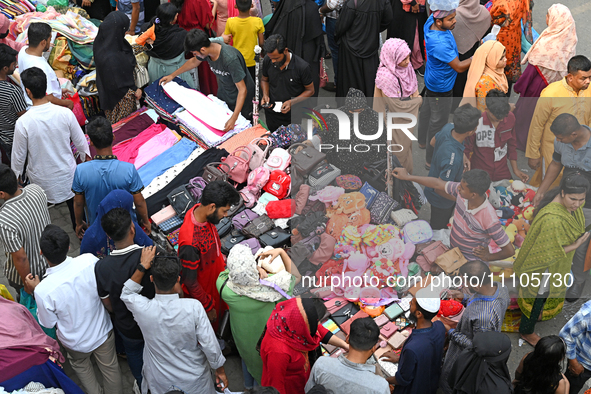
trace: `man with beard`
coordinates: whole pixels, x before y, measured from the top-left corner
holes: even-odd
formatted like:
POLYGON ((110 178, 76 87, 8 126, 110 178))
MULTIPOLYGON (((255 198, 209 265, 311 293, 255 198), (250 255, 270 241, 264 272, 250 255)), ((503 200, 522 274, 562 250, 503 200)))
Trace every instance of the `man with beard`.
POLYGON ((453 87, 458 73, 468 70, 471 63, 471 59, 460 61, 457 46, 452 32, 456 23, 455 17, 456 13, 455 9, 449 10, 434 9, 433 3, 430 9, 434 12, 428 19, 424 26, 425 44, 428 60, 424 77, 425 87, 425 99, 419 115, 418 131, 419 147, 427 149, 426 160, 426 166, 429 171, 434 149, 429 143, 435 134, 440 131, 447 122, 452 106, 453 87))
POLYGON ((226 216, 232 205, 237 204, 240 200, 239 194, 233 186, 223 181, 215 181, 208 184, 203 190, 201 203, 196 205, 187 212, 179 233, 179 257, 182 263, 181 282, 186 296, 200 301, 204 308, 210 321, 214 323, 227 307, 220 299, 216 286, 216 281, 219 275, 225 268, 225 260, 221 250, 221 241, 215 226, 226 216))
MULTIPOLYGON (((47 23, 31 23, 27 31, 28 41, 29 45, 24 47, 19 51, 18 62, 18 68, 21 75, 27 69, 34 67, 38 67, 46 74, 47 80, 47 87, 46 89, 47 99, 53 104, 73 109, 73 101, 62 99, 62 92, 60 84, 55 72, 43 56, 44 52, 50 51, 51 46, 52 28, 47 23)), ((32 106, 33 103, 26 93, 25 88, 21 80, 21 86, 28 106, 32 106)))
POLYGON ((18 52, 5 44, 0 44, 0 145, 7 157, 9 164, 11 154, 16 120, 25 113, 27 107, 22 90, 17 87, 8 81, 8 76, 13 74, 17 65, 17 58, 18 52))
POLYGON ((411 301, 409 320, 416 326, 405 342, 399 355, 391 351, 384 354, 384 360, 400 364, 394 377, 387 378, 388 382, 395 385, 394 394, 435 394, 439 386, 439 379, 441 368, 441 362, 446 333, 445 327, 440 321, 432 322, 433 318, 437 315, 440 305, 440 300, 437 294, 431 292, 427 287, 419 290, 411 301))

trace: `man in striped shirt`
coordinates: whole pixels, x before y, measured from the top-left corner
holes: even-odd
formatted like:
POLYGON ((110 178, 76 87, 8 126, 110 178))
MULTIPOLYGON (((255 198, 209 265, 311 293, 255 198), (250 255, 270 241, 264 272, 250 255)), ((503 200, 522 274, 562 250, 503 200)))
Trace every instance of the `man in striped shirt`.
POLYGON ((19 293, 21 288, 25 287, 25 291, 32 294, 32 290, 25 286, 25 279, 28 274, 41 277, 45 274, 47 265, 40 253, 39 240, 44 229, 51 221, 47 206, 47 198, 44 191, 38 185, 32 184, 20 189, 18 187, 16 174, 7 166, 0 163, 0 196, 5 202, 0 209, 0 238, 8 259, 5 268, 5 274, 11 286, 19 293))
POLYGON ((564 340, 566 347, 566 356, 568 360, 568 368, 565 375, 570 382, 570 393, 578 393, 583 387, 585 383, 591 376, 591 301, 587 301, 581 308, 566 324, 558 335, 564 340))
POLYGON ((404 168, 397 168, 392 171, 394 176, 402 180, 409 180, 434 189, 456 199, 456 204, 450 238, 451 248, 458 247, 468 261, 473 260, 492 261, 503 260, 516 254, 514 248, 500 223, 495 210, 487 199, 486 192, 489 188, 491 182, 490 177, 486 171, 477 169, 464 173, 460 182, 446 182, 438 178, 409 175, 404 168), (490 253, 488 245, 491 239, 502 249, 498 252, 490 253))

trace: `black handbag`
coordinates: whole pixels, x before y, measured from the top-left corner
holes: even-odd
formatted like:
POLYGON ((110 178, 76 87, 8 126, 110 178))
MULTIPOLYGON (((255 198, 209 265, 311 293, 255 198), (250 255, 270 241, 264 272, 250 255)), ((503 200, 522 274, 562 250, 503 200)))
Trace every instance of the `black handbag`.
POLYGON ((299 143, 291 146, 289 150, 291 157, 291 165, 297 170, 299 174, 303 175, 307 175, 313 170, 318 167, 319 163, 326 159, 326 154, 318 151, 314 147, 310 147, 309 145, 299 143), (295 153, 297 147, 301 147, 300 146, 304 148, 295 153))
POLYGON ((191 194, 187 189, 186 185, 183 185, 173 190, 167 197, 172 207, 175 211, 179 217, 183 218, 188 210, 190 210, 196 203, 191 194))
POLYGON ((352 303, 348 303, 342 308, 338 310, 331 315, 331 319, 340 326, 346 321, 353 317, 356 313, 360 311, 360 308, 356 304, 352 303))
POLYGON ((246 239, 245 235, 239 234, 234 233, 236 232, 231 232, 221 239, 221 250, 224 255, 228 255, 232 247, 246 239))
POLYGON ((218 232, 219 237, 222 238, 229 233, 232 229, 232 219, 229 217, 224 217, 216 226, 216 228, 218 232))
POLYGON ((232 205, 230 209, 227 213, 227 217, 231 217, 241 212, 245 209, 244 200, 243 201, 242 195, 240 195, 240 199, 238 203, 236 205, 232 205))
POLYGON ((270 246, 274 248, 278 248, 284 246, 290 242, 291 234, 280 228, 276 228, 272 230, 265 233, 259 237, 259 240, 262 246, 270 246))
POLYGON ((243 234, 250 238, 259 238, 265 233, 271 230, 275 227, 274 223, 266 214, 253 219, 247 226, 242 229, 243 234))
POLYGON ((206 183, 210 183, 217 180, 221 180, 227 182, 228 180, 228 173, 230 170, 230 166, 226 163, 218 162, 214 162, 206 165, 204 169, 202 177, 206 183), (227 167, 227 172, 222 169, 218 168, 218 165, 223 167, 223 166, 227 167))

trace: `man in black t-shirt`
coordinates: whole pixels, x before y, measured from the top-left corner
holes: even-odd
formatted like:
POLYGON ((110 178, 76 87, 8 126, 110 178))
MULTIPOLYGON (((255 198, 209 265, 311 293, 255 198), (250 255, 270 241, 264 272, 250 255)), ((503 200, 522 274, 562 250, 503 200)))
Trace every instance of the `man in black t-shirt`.
POLYGON ((264 49, 267 54, 263 61, 263 73, 261 83, 263 94, 261 102, 263 106, 271 105, 270 109, 265 107, 265 117, 268 128, 272 133, 282 126, 286 126, 293 123, 301 123, 301 103, 307 98, 313 96, 315 91, 313 81, 311 68, 309 64, 299 56, 295 55, 286 47, 284 38, 276 33, 265 40, 264 49))
POLYGON ((232 130, 241 113, 247 120, 252 120, 252 110, 255 85, 241 53, 234 47, 224 44, 222 38, 208 38, 204 31, 197 29, 192 29, 185 38, 185 50, 192 53, 194 57, 186 61, 184 65, 169 75, 162 78, 159 83, 165 84, 173 80, 176 76, 189 71, 200 65, 202 61, 207 61, 211 69, 216 76, 218 87, 217 97, 226 103, 233 112, 232 116, 225 124, 224 132, 232 130))
MULTIPOLYGON (((130 278, 137 269, 141 269, 140 264, 143 259, 153 260, 155 253, 155 247, 142 248, 134 243, 135 231, 135 226, 128 211, 122 208, 116 208, 103 215, 101 222, 101 226, 108 236, 114 241, 115 249, 110 255, 105 257, 96 264, 95 269, 98 293, 107 310, 114 315, 113 321, 115 328, 122 339, 130 369, 138 384, 141 388, 142 375, 144 342, 142 333, 133 316, 120 298, 124 283, 130 278)), ((143 277, 141 284, 143 288, 140 294, 151 299, 155 297, 155 289, 149 274, 143 277)))

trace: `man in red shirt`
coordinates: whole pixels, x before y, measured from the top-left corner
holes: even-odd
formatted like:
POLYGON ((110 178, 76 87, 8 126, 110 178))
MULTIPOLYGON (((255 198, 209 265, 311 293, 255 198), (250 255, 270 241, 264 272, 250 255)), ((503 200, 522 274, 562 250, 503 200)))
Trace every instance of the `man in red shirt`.
POLYGON ((486 95, 486 109, 483 113, 475 133, 466 139, 464 154, 470 159, 471 169, 482 169, 490 175, 492 181, 497 181, 505 179, 513 179, 507 161, 508 159, 511 164, 514 174, 525 183, 529 180, 529 176, 518 169, 517 162, 515 123, 515 117, 511 110, 508 97, 501 90, 493 89, 486 95))
POLYGON ((216 287, 216 281, 219 275, 225 268, 225 259, 221 251, 221 241, 215 226, 226 216, 231 206, 238 203, 240 199, 239 194, 234 187, 224 181, 215 181, 208 184, 203 190, 201 203, 196 205, 187 212, 179 233, 179 257, 182 264, 181 283, 186 296, 199 300, 205 309, 209 319, 216 328, 214 323, 227 307, 221 300, 216 287))

